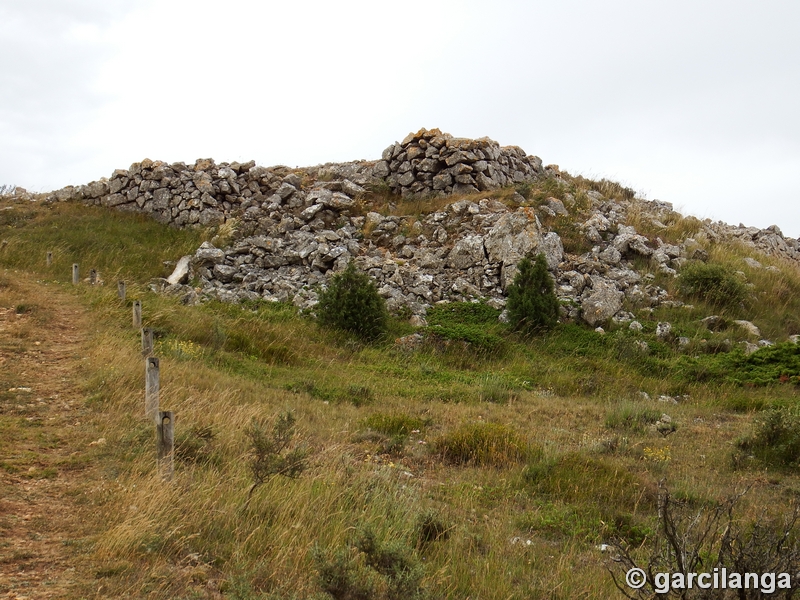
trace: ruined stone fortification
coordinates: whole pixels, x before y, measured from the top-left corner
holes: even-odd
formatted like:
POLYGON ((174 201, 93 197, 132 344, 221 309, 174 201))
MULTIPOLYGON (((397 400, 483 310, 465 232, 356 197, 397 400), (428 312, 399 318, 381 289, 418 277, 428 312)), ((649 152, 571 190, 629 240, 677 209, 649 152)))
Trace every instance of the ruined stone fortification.
MULTIPOLYGON (((322 165, 303 169, 257 166, 253 163, 216 164, 207 158, 190 165, 147 160, 114 172, 110 179, 55 191, 48 201, 76 201, 144 213, 170 226, 224 226, 232 233, 223 249, 207 243, 180 262, 180 268, 160 287, 192 301, 205 296, 230 301, 259 298, 291 302, 306 309, 314 306, 320 286, 351 260, 375 279, 391 310, 407 306, 422 321, 428 306, 440 301, 482 298, 499 307, 505 303, 504 291, 516 272, 516 264, 528 253, 545 252, 566 316, 582 319, 592 325, 633 319, 622 307, 626 297, 632 306, 651 307, 674 300, 648 276, 634 270, 632 259, 644 256, 662 272, 673 275, 685 260, 705 257, 701 242, 688 237, 675 246, 642 235, 625 223, 633 209, 657 227, 675 216, 670 204, 636 199, 610 200, 597 191, 588 191, 580 207, 569 193, 531 207, 518 193, 502 202, 490 197, 490 191, 547 178, 563 180, 556 167, 544 168, 540 159, 514 147, 502 147, 488 139, 471 140, 451 137, 436 130, 422 130, 385 149, 381 160, 322 165), (401 197, 468 195, 423 216, 386 216, 365 208, 362 200, 377 190, 389 191, 401 197), (561 237, 542 223, 569 219, 591 250, 575 254, 565 252, 561 237)), ((700 234, 704 239, 736 238, 767 253, 800 262, 800 241, 785 238, 776 226, 765 230, 705 221, 700 234)))

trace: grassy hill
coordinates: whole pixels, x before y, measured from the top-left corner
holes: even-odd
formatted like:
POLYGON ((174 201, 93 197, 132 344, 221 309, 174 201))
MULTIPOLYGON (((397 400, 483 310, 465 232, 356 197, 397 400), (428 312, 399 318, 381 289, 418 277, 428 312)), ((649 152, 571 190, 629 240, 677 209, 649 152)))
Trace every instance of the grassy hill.
MULTIPOLYGON (((92 439, 106 441, 91 448, 91 460, 105 489, 93 502, 98 524, 81 542, 94 570, 83 574, 88 597, 176 598, 608 598, 618 593, 607 570, 612 555, 598 547, 616 541, 645 559, 658 535, 659 481, 688 510, 699 512, 747 488, 735 515, 743 523, 785 515, 800 494, 798 422, 800 347, 784 340, 800 331, 800 272, 796 266, 732 242, 703 241, 712 264, 745 274, 743 301, 725 305, 654 273, 653 277, 688 305, 637 312, 641 333, 620 324, 602 334, 570 322, 533 338, 518 337, 485 311, 467 325, 458 310, 439 310, 428 322, 462 335, 428 335, 417 350, 394 342, 415 329, 399 316, 393 317, 390 337, 370 346, 322 328, 289 305, 269 303, 183 305, 178 298, 152 293, 149 280, 170 274, 169 265, 217 232, 168 228, 140 216, 70 203, 47 204, 3 202, 0 206, 0 298, 18 313, 59 311, 58 296, 70 296, 91 322, 78 390, 85 411, 84 440, 69 438, 81 454, 92 439), (154 426, 143 417, 144 376, 139 331, 131 327, 131 302, 143 303, 144 325, 155 329, 155 353, 161 360, 161 406, 176 413, 176 471, 173 483, 162 483, 155 472, 154 426), (255 489, 252 465, 256 446, 274 466, 289 452, 305 457, 300 473, 266 476, 255 489), (746 355, 738 343, 757 340, 733 321, 747 318, 778 344, 746 355), (98 270, 102 283, 71 285, 70 266, 98 270), (35 295, 20 301, 17 278, 28 280, 35 295), (714 314, 725 323, 713 332, 698 320, 714 314), (270 456, 270 440, 283 433, 286 449, 270 456), (742 260, 749 256, 775 269, 751 269, 742 260), (659 322, 672 323, 672 335, 656 338, 659 322), (118 279, 127 281, 127 301, 117 299, 118 279)), ((28 434, 13 391, 27 382, 0 375, 0 425, 5 439, 28 434)), ((31 457, 0 440, 1 468, 11 475, 27 471, 31 457)), ((34 344, 22 330, 14 339, 3 337, 2 354, 9 362, 34 344)), ((691 218, 666 224, 663 241, 678 241, 694 228, 691 218)), ((48 478, 80 478, 81 467, 53 466, 48 478)), ((569 244, 571 223, 550 223, 569 244)), ((527 194, 534 201, 551 193, 543 185, 527 194)))

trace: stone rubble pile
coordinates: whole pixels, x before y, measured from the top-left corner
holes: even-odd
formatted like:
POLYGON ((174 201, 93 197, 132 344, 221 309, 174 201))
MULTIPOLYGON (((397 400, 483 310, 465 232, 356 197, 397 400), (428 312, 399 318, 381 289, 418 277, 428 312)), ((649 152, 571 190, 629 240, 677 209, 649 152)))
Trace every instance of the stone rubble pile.
POLYGON ((384 177, 393 192, 404 197, 422 195, 468 194, 491 190, 532 180, 545 173, 541 159, 535 156, 527 156, 523 150, 515 146, 501 147, 495 142, 487 138, 474 139, 456 138, 437 129, 427 130, 423 129, 414 134, 410 134, 402 142, 391 145, 382 153, 382 161, 377 163, 374 173, 384 177))
POLYGON ((513 147, 500 147, 495 141, 457 139, 436 130, 422 130, 385 149, 382 160, 323 165, 301 169, 257 166, 253 163, 219 163, 203 158, 192 165, 146 160, 114 173, 111 178, 53 192, 48 201, 75 201, 148 214, 160 222, 177 227, 224 226, 230 240, 222 249, 205 242, 192 257, 184 257, 175 273, 161 284, 166 291, 183 295, 187 301, 210 296, 226 301, 257 299, 292 302, 303 309, 312 309, 330 276, 351 261, 374 278, 391 311, 407 307, 421 322, 429 306, 438 302, 482 298, 497 307, 505 306, 505 291, 516 273, 516 265, 526 254, 544 252, 566 317, 599 326, 609 321, 630 322, 634 317, 622 307, 651 308, 667 303, 680 306, 649 274, 641 275, 633 265, 646 259, 661 273, 674 276, 687 260, 708 258, 700 240, 736 239, 761 251, 800 262, 800 241, 784 237, 776 226, 763 230, 702 221, 699 233, 674 245, 641 234, 627 223, 632 210, 657 229, 677 216, 668 202, 636 200, 611 200, 596 191, 587 191, 588 205, 579 205, 569 193, 546 199, 538 206, 520 206, 521 195, 506 203, 489 198, 455 201, 430 214, 418 216, 388 216, 364 210, 363 202, 370 189, 389 188, 402 196, 474 194, 547 177, 563 181, 556 167, 542 168, 541 160, 513 147), (589 252, 567 253, 560 235, 542 224, 566 218, 589 252))

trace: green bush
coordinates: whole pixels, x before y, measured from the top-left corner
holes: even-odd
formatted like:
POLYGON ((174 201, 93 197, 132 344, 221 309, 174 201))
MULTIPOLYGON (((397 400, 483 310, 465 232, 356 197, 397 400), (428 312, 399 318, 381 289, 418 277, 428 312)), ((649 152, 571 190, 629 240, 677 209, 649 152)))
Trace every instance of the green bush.
POLYGON ((344 271, 333 276, 327 290, 320 294, 316 311, 318 320, 323 325, 348 332, 368 341, 376 340, 388 330, 388 316, 384 300, 378 293, 375 285, 368 275, 357 271, 352 261, 344 271))
MULTIPOLYGON (((753 457, 765 465, 772 467, 800 467, 800 409, 780 407, 766 410, 757 421, 752 434, 737 441, 737 446, 740 452, 753 457)), ((741 463, 742 456, 734 454, 734 463, 741 463)))
POLYGON ((318 574, 317 581, 324 592, 336 600, 421 600, 426 596, 421 584, 424 574, 424 569, 413 550, 400 540, 380 542, 373 531, 368 528, 359 533, 353 544, 348 548, 342 548, 334 552, 324 551, 318 547, 314 549, 313 554, 318 574))
POLYGON ((681 271, 678 278, 679 289, 681 293, 688 297, 700 299, 716 307, 735 307, 745 300, 747 289, 744 283, 737 274, 723 265, 694 262, 686 265, 681 271))
POLYGON ((512 284, 508 289, 508 298, 507 305, 509 322, 514 330, 519 331, 525 334, 530 334, 540 330, 552 328, 557 322, 559 311, 559 304, 554 292, 554 286, 553 281, 548 272, 545 256, 540 253, 533 263, 527 256, 518 265, 518 272, 512 284))

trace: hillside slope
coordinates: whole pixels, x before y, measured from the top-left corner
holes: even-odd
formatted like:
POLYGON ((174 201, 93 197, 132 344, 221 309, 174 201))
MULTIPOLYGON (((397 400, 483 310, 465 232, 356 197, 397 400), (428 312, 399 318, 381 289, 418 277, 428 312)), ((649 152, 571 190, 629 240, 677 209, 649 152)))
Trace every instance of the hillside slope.
MULTIPOLYGON (((44 556, 75 570, 76 588, 55 577, 53 597, 142 598, 609 598, 618 593, 606 568, 617 568, 605 544, 625 544, 645 563, 659 539, 658 506, 667 488, 689 517, 747 489, 733 514, 745 533, 753 522, 780 523, 798 503, 800 348, 800 278, 791 241, 772 231, 741 238, 635 197, 619 185, 570 177, 552 168, 509 187, 419 199, 381 187, 349 195, 343 165, 305 170, 270 170, 264 188, 294 187, 275 215, 250 219, 240 207, 208 227, 169 227, 144 214, 71 201, 0 199, 0 307, 19 318, 0 331, 4 361, 0 402, 3 493, 2 535, 14 541, 0 548, 0 593, 26 596, 26 582, 45 590, 44 556), (389 299, 400 293, 388 336, 371 345, 316 325, 311 276, 322 286, 339 260, 318 262, 339 244, 376 279, 389 299), (490 259, 490 249, 511 254, 545 248, 548 234, 564 251, 552 269, 564 307, 561 324, 532 338, 517 335, 502 321, 503 271, 513 264, 490 259), (140 331, 131 324, 132 303, 142 301, 144 327, 153 328, 161 370, 161 406, 176 413, 175 481, 163 483, 156 471, 154 426, 144 415, 144 374, 140 331), (58 336, 63 304, 83 342, 61 358, 68 374, 29 361, 47 360, 48 336, 58 336), (257 480, 254 460, 276 431, 288 445, 259 464, 276 465, 293 450, 305 457, 302 468, 257 480), (622 302, 614 314, 589 325, 584 301, 598 285, 622 302), (266 265, 308 233, 316 249, 292 265, 266 265), (79 519, 24 520, 29 501, 46 502, 79 519), (166 282, 183 256, 190 256, 186 284, 166 282), (49 401, 60 385, 75 397, 69 411, 49 401), (353 202, 349 209, 308 199, 314 194, 353 202), (714 295, 706 282, 723 282, 735 294, 714 295), (458 274, 478 291, 452 289, 458 274), (436 267, 421 265, 425 253, 440 254, 436 267), (279 298, 266 284, 282 282, 286 293, 279 298), (125 301, 117 296, 117 281, 128 283, 125 301), (45 404, 25 400, 28 386, 45 404), (424 298, 437 289, 447 304, 424 298), (72 264, 79 264, 80 281, 72 284, 72 264), (646 294, 638 299, 627 291, 636 286, 646 294)), ((719 554, 697 541, 702 557, 719 554)))

